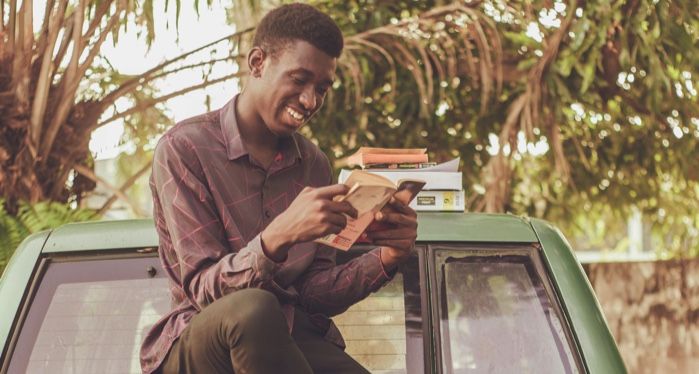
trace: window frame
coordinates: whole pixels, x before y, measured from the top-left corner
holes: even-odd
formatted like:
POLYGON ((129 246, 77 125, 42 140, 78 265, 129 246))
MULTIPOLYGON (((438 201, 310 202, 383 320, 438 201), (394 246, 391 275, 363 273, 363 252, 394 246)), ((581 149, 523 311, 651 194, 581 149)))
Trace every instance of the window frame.
MULTIPOLYGON (((105 250, 97 252, 93 251, 86 251, 66 253, 60 252, 40 255, 23 297, 19 311, 15 316, 15 320, 10 331, 3 356, 3 361, 0 370, 0 374, 5 374, 9 372, 12 362, 16 359, 15 354, 30 313, 34 305, 43 281, 52 264, 85 262, 86 261, 102 261, 128 259, 139 259, 146 263, 149 259, 158 258, 157 248, 147 247, 143 248, 136 248, 105 250)), ((121 267, 116 267, 117 272, 112 274, 118 279, 135 279, 134 277, 140 271, 148 272, 148 268, 140 269, 121 267)), ((156 273, 152 276, 148 273, 149 278, 162 278, 167 277, 160 267, 156 267, 156 273)), ((39 327, 32 334, 30 342, 35 342, 38 335, 39 327)), ((46 300, 46 306, 43 310, 43 317, 47 313, 50 300, 46 300)), ((54 291, 59 285, 53 285, 54 291)))
POLYGON ((588 373, 587 368, 584 364, 582 353, 560 295, 551 278, 551 273, 546 265, 540 243, 513 243, 491 242, 484 243, 466 242, 430 242, 427 246, 426 261, 429 289, 431 341, 434 349, 432 353, 433 364, 431 373, 444 373, 441 330, 440 329, 440 309, 438 269, 436 255, 438 251, 451 251, 478 256, 477 252, 481 252, 481 256, 495 256, 501 254, 525 254, 530 258, 535 272, 538 277, 552 307, 561 324, 563 332, 573 358, 572 363, 580 373, 588 373))

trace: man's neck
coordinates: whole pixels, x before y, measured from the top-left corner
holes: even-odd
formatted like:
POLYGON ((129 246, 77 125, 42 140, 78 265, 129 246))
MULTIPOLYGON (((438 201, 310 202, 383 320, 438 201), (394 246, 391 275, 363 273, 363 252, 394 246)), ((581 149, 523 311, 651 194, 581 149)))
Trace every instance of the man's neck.
POLYGON ((280 142, 279 137, 272 133, 256 111, 254 105, 250 102, 251 98, 244 91, 239 94, 235 104, 235 109, 236 119, 241 137, 249 153, 260 162, 266 165, 278 151, 280 142))
POLYGON ((236 118, 241 135, 246 144, 252 145, 256 148, 272 149, 276 149, 279 143, 279 139, 275 134, 270 131, 260 116, 256 111, 254 106, 250 101, 250 97, 243 92, 239 96, 236 102, 236 118))

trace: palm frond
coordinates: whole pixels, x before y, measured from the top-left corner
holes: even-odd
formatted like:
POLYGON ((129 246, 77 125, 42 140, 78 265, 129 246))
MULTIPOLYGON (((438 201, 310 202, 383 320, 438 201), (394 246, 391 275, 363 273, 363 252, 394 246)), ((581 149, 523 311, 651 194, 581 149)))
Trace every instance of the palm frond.
POLYGON ((16 216, 9 214, 5 208, 4 200, 0 199, 0 274, 1 274, 15 250, 24 238, 31 234, 45 230, 55 228, 64 224, 74 222, 78 222, 96 219, 99 218, 94 211, 86 209, 72 209, 70 205, 56 202, 41 202, 33 204, 20 203, 20 207, 16 216))
POLYGON ((454 3, 449 5, 437 7, 416 16, 345 37, 345 50, 339 64, 340 70, 339 74, 347 88, 345 100, 353 97, 355 110, 361 108, 366 88, 365 78, 360 71, 361 63, 368 60, 374 63, 386 65, 392 86, 395 87, 396 70, 400 68, 409 71, 419 91, 421 116, 426 118, 443 96, 442 84, 459 75, 473 77, 471 84, 481 92, 481 110, 485 111, 492 96, 502 88, 502 51, 498 33, 492 20, 483 14, 480 9, 460 3, 454 3), (438 94, 434 93, 438 86, 438 94))

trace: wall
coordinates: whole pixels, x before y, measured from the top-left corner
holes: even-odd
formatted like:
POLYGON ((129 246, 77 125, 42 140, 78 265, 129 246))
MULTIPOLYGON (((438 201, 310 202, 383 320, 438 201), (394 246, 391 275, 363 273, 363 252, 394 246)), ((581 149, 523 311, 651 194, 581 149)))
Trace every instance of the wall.
POLYGON ((646 262, 625 262, 585 264, 585 269, 598 298, 625 362, 629 373, 699 373, 699 259, 646 262))

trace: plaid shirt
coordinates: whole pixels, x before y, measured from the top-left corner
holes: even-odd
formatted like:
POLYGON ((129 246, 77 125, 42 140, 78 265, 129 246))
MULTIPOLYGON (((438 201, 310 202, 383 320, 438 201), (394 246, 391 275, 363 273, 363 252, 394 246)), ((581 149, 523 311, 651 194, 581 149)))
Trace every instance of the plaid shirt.
POLYGON ((299 134, 282 140, 281 149, 267 170, 249 155, 241 138, 236 120, 234 98, 221 109, 180 122, 165 134, 156 147, 150 185, 154 200, 154 218, 160 241, 159 252, 162 265, 170 280, 170 290, 173 309, 155 324, 145 338, 141 350, 141 365, 144 373, 152 373, 159 367, 173 343, 196 314, 213 301, 237 290, 254 287, 268 290, 277 296, 291 329, 295 304, 307 311, 317 323, 330 326, 325 338, 341 346, 345 346, 339 331, 327 317, 339 314, 385 284, 391 277, 384 271, 377 248, 341 266, 336 266, 334 249, 312 243, 301 243, 292 247, 285 262, 276 264, 263 253, 259 234, 276 216, 284 211, 305 186, 318 187, 331 184, 332 174, 328 159, 314 144, 299 134))

